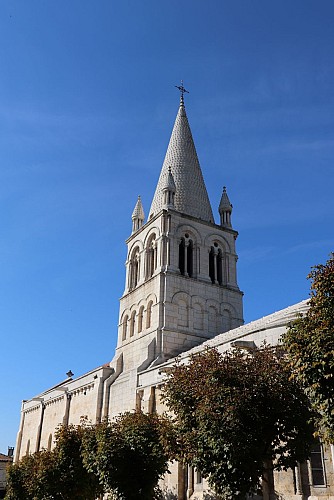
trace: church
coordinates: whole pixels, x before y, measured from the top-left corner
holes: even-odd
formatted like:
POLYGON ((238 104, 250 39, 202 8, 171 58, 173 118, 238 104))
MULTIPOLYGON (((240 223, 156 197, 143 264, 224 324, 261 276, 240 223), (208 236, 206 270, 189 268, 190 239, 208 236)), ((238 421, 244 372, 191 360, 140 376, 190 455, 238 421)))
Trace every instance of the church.
MULTIPOLYGON (((181 84, 179 107, 160 175, 147 218, 140 198, 136 202, 132 215, 132 231, 127 240, 126 275, 124 290, 120 303, 117 347, 112 361, 74 379, 70 371, 67 378, 33 398, 23 401, 16 447, 16 461, 28 453, 52 448, 55 430, 59 424, 79 424, 83 415, 94 423, 128 410, 141 409, 146 412, 161 412, 165 410, 159 396, 166 375, 178 355, 185 360, 191 354, 214 345, 221 353, 235 346, 247 348, 259 346, 264 340, 271 345, 277 344, 288 323, 299 313, 307 310, 307 300, 245 325, 243 315, 243 292, 238 288, 236 241, 238 234, 232 224, 232 205, 224 187, 218 209, 219 223, 215 222, 187 116, 184 101, 185 88, 181 84)), ((301 500, 334 499, 334 449, 319 443, 313 450, 309 461, 289 471, 275 474, 275 484, 278 498, 286 500, 301 500)), ((205 499, 209 493, 208 486, 199 471, 173 463, 162 487, 166 499, 205 499)))

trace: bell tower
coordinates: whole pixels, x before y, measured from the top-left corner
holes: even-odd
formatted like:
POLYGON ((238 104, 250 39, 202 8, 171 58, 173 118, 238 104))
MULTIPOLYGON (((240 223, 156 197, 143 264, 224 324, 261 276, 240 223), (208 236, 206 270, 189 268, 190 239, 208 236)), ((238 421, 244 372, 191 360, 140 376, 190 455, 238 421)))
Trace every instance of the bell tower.
POLYGON ((127 241, 126 278, 124 293, 120 300, 120 310, 116 356, 122 355, 124 370, 144 370, 193 347, 218 334, 243 324, 242 293, 237 285, 235 240, 238 234, 232 227, 231 219, 232 207, 225 188, 219 205, 220 225, 215 222, 184 105, 184 86, 179 87, 181 93, 180 104, 152 202, 147 221, 144 223, 144 211, 139 197, 132 215, 132 233, 127 241))

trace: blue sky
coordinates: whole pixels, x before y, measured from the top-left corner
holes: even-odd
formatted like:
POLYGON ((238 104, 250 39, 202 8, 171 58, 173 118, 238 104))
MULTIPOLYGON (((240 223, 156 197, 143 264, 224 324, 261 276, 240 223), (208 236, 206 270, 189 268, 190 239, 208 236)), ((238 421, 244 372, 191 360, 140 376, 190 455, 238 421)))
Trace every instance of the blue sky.
POLYGON ((211 202, 218 221, 217 209, 223 185, 227 187, 233 207, 233 225, 240 233, 237 241, 239 286, 244 292, 245 321, 253 320, 308 297, 309 284, 305 278, 312 265, 325 261, 334 247, 334 162, 333 31, 334 5, 332 0, 282 0, 278 2, 263 0, 56 0, 1 0, 0 5, 0 270, 1 399, 0 426, 0 452, 6 452, 8 444, 14 446, 20 415, 20 403, 61 380, 70 368, 77 376, 113 358, 118 320, 118 301, 124 285, 125 240, 131 232, 131 214, 139 193, 147 215, 178 107, 179 94, 175 88, 182 78, 190 93, 186 95, 186 108, 211 202))

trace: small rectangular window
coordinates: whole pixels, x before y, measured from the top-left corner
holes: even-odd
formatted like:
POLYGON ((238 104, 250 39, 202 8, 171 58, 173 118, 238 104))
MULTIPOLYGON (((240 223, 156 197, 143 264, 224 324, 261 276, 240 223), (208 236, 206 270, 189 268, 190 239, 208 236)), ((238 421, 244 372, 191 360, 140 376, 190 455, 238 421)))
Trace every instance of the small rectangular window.
POLYGON ((313 486, 318 487, 326 487, 325 473, 323 457, 323 453, 322 446, 320 442, 319 442, 312 446, 310 457, 310 461, 312 478, 312 482, 313 486))

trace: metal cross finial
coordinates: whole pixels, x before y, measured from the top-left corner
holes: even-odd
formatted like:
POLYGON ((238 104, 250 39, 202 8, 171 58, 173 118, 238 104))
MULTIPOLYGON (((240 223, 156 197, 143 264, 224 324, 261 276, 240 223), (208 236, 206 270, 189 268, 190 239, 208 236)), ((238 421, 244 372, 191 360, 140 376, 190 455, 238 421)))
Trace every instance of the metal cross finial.
POLYGON ((183 85, 183 80, 181 80, 181 86, 174 86, 179 89, 180 93, 180 105, 183 105, 184 103, 184 93, 189 93, 189 91, 187 91, 183 85))

